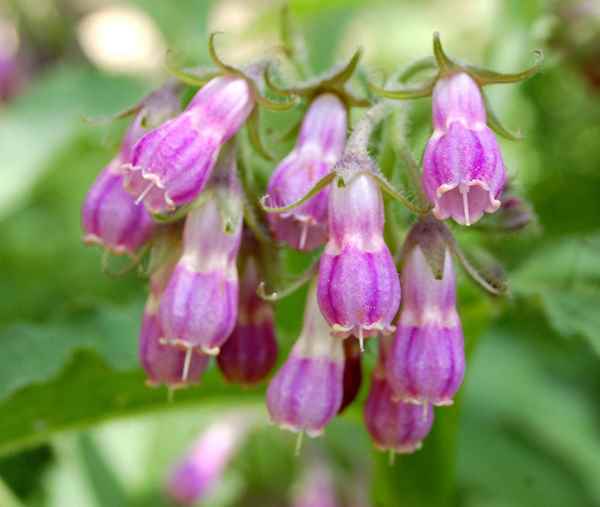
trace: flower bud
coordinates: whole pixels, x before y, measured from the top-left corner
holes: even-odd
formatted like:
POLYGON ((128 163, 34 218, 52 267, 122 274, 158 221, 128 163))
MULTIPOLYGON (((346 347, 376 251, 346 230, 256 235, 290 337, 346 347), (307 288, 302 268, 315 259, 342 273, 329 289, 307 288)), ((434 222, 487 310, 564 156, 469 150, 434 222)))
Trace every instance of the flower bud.
POLYGON ((388 354, 386 366, 387 379, 396 397, 407 402, 438 405, 448 405, 463 381, 465 365, 463 337, 460 320, 456 310, 455 279, 450 252, 445 248, 443 252, 443 278, 436 280, 421 247, 418 243, 406 252, 404 265, 402 271, 402 281, 404 289, 404 299, 398 322, 396 335, 388 354))
POLYGON ((378 449, 399 453, 411 453, 421 448, 423 439, 430 433, 433 422, 433 410, 430 404, 419 405, 405 402, 397 399, 386 378, 385 367, 387 352, 389 345, 388 340, 381 339, 378 363, 373 371, 371 386, 364 408, 364 416, 366 427, 378 449))
POLYGON ((515 196, 505 196, 502 199, 502 203, 497 215, 497 226, 503 230, 512 232, 520 230, 535 222, 536 218, 533 210, 529 204, 522 198, 515 196))
MULTIPOLYGON (((288 156, 283 160, 272 174, 268 188, 272 206, 283 207, 295 202, 308 192, 321 178, 328 174, 342 153, 346 136, 347 116, 345 106, 335 94, 327 93, 318 96, 311 104, 304 118, 296 146, 288 156)), ((325 243, 327 239, 327 217, 329 188, 326 187, 308 201, 289 212, 280 214, 272 213, 268 214, 269 223, 275 237, 280 240, 299 250, 311 250, 325 243)))
POLYGON ((236 327, 222 347, 217 359, 218 366, 226 379, 231 382, 246 385, 256 384, 265 378, 270 372, 275 364, 277 356, 277 346, 273 318, 273 311, 270 304, 258 297, 257 290, 259 279, 256 259, 252 257, 246 257, 240 288, 240 300, 236 327))
POLYGON ((238 449, 247 430, 247 425, 236 419, 230 418, 212 424, 203 432, 188 454, 174 467, 167 484, 167 491, 170 497, 180 505, 193 505, 209 496, 222 478, 226 467, 238 449))
POLYGON ((165 213, 192 202, 204 188, 214 168, 220 149, 241 127, 254 107, 254 100, 251 89, 243 77, 225 76, 213 79, 197 93, 184 112, 148 133, 135 145, 125 182, 126 188, 138 201, 143 201, 152 213, 165 213))
POLYGON ((504 163, 495 135, 486 124, 486 112, 481 92, 477 84, 468 74, 461 72, 439 79, 434 87, 432 108, 434 131, 426 148, 423 161, 423 185, 428 198, 434 206, 433 213, 438 219, 443 220, 451 217, 460 224, 470 225, 478 221, 485 212, 492 213, 500 206, 500 197, 506 178, 504 163))
POLYGON ((181 247, 167 232, 157 239, 162 243, 157 246, 164 250, 160 264, 151 275, 150 282, 150 293, 145 307, 140 334, 139 352, 141 363, 148 377, 147 383, 152 386, 164 384, 173 390, 197 382, 208 365, 209 357, 197 351, 193 351, 186 367, 186 351, 159 343, 163 333, 158 316, 158 311, 160 298, 180 254, 181 247))
POLYGON ((236 174, 235 149, 229 146, 221 155, 207 199, 187 215, 184 231, 183 254, 176 266, 161 300, 159 313, 166 340, 172 344, 185 348, 201 348, 204 353, 217 354, 220 347, 230 335, 235 325, 238 301, 238 282, 236 258, 239 249, 242 227, 242 213, 241 190, 236 174))
POLYGON ((345 360, 344 361, 343 388, 343 399, 338 414, 343 412, 347 406, 353 402, 358 394, 362 383, 362 362, 360 346, 355 340, 344 340, 343 343, 345 360))
POLYGON ((318 297, 320 308, 336 336, 344 337, 354 334, 362 342, 362 337, 393 332, 394 328, 391 324, 400 303, 400 286, 398 274, 391 254, 383 238, 384 215, 382 194, 377 184, 366 172, 354 172, 347 175, 344 182, 335 182, 331 189, 329 206, 329 240, 320 261, 318 291, 318 297))
POLYGON ((287 360, 272 380, 267 390, 267 405, 272 421, 282 428, 297 432, 305 431, 309 436, 317 436, 323 432, 325 426, 337 413, 341 405, 343 394, 343 380, 344 360, 342 342, 330 335, 329 327, 319 311, 314 286, 309 291, 301 335, 293 347, 287 360))
POLYGON ((133 140, 142 134, 139 124, 139 118, 136 118, 125 135, 121 151, 98 176, 89 191, 82 207, 82 227, 84 231, 83 241, 87 244, 99 244, 108 250, 116 254, 127 254, 134 257, 139 250, 151 237, 154 227, 152 218, 144 208, 136 205, 132 196, 123 189, 124 176, 121 167, 133 140))

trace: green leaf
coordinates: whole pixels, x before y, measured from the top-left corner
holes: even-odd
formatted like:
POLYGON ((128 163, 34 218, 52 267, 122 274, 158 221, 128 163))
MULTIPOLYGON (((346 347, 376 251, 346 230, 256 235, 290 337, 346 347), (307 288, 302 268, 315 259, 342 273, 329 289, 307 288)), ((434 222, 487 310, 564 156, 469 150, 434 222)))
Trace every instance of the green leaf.
MULTIPOLYGON (((529 505, 536 494, 540 495, 533 501, 537 505, 597 505, 600 500, 600 489, 596 473, 600 466, 600 441, 597 435, 597 420, 592 399, 587 398, 579 383, 565 380, 551 365, 550 358, 555 354, 565 354, 564 350, 555 350, 544 346, 543 338, 548 339, 546 328, 534 319, 531 312, 526 312, 525 321, 513 313, 503 326, 497 327, 484 338, 471 367, 464 397, 464 420, 468 422, 461 429, 461 448, 467 447, 471 456, 461 455, 460 473, 463 480, 474 482, 473 471, 481 472, 478 487, 488 492, 491 497, 519 500, 519 505, 529 505), (544 462, 549 475, 545 476, 519 460, 544 462), (498 450, 506 456, 497 456, 494 449, 499 445, 498 439, 505 440, 508 434, 512 449, 508 451, 498 450), (487 444, 483 445, 473 433, 494 429, 487 444), (579 500, 564 501, 565 495, 580 495, 579 500), (525 494, 523 483, 531 482, 529 494, 525 494), (489 474, 495 474, 501 477, 490 482, 489 474), (504 479, 513 481, 514 491, 504 479), (474 430, 474 424, 480 424, 481 430, 474 430), (487 477, 481 467, 487 467, 487 477), (489 458, 494 455, 493 466, 489 458)), ((570 350, 573 361, 578 357, 570 350)))
POLYGON ((596 352, 600 355, 600 312, 598 312, 598 302, 600 298, 600 237, 566 239, 533 255, 521 269, 513 277, 513 287, 515 292, 524 296, 534 296, 540 301, 550 323, 558 333, 566 337, 577 335, 584 337, 596 352))
POLYGON ((82 318, 75 325, 67 323, 47 324, 39 326, 25 325, 12 326, 1 333, 2 353, 0 357, 0 400, 4 400, 18 389, 34 383, 42 383, 56 376, 77 350, 87 349, 96 351, 108 366, 116 370, 134 369, 137 364, 137 351, 136 340, 142 308, 141 303, 124 309, 107 307, 101 312, 94 312, 82 318))
POLYGON ((91 435, 87 433, 82 433, 77 440, 77 444, 85 475, 96 500, 97 507, 110 507, 127 504, 127 496, 122 484, 111 467, 106 461, 91 435))
POLYGON ((191 404, 211 404, 256 402, 262 395, 262 391, 244 391, 237 387, 225 385, 215 368, 206 373, 200 386, 176 392, 174 403, 168 403, 166 390, 146 388, 144 373, 139 369, 121 372, 112 369, 93 352, 80 351, 74 354, 66 367, 59 376, 43 384, 33 384, 16 392, 9 398, 0 403, 0 455, 10 453, 46 441, 58 433, 86 428, 103 421, 155 411, 172 409, 191 404))

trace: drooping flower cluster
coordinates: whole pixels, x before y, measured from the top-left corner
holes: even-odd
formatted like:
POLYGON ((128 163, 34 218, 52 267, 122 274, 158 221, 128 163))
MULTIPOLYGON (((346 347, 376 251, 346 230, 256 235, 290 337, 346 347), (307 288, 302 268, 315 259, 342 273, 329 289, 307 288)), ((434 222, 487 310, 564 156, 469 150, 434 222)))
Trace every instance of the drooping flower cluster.
MULTIPOLYGON (((500 208, 512 214, 501 223, 505 230, 521 227, 532 215, 517 197, 501 200, 506 178, 501 152, 492 129, 507 134, 485 105, 481 88, 489 83, 518 81, 532 75, 536 68, 519 74, 503 75, 457 64, 446 56, 436 35, 434 39, 435 75, 419 88, 390 90, 372 85, 373 91, 388 98, 432 97, 433 133, 424 151, 422 171, 411 174, 413 201, 393 187, 368 149, 377 124, 398 113, 389 100, 380 100, 364 113, 346 140, 350 108, 370 105, 352 94, 347 84, 359 62, 359 51, 347 64, 305 84, 280 88, 262 63, 241 70, 219 61, 211 48, 219 73, 176 72, 188 85, 206 83, 181 111, 182 86, 171 83, 141 102, 120 150, 91 188, 83 207, 84 240, 117 254, 125 253, 137 261, 149 250, 150 289, 140 332, 140 358, 150 384, 178 388, 198 382, 212 355, 226 380, 246 387, 263 381, 275 366, 278 349, 271 301, 290 291, 266 295, 263 284, 279 280, 277 254, 282 245, 302 252, 323 247, 318 261, 305 278, 311 281, 298 340, 268 386, 266 400, 271 420, 280 427, 317 437, 334 417, 345 410, 358 396, 363 376, 361 359, 365 338, 378 339, 379 354, 364 408, 365 425, 377 447, 396 453, 414 452, 432 428, 435 407, 451 405, 464 379, 465 363, 463 336, 456 300, 455 258, 488 290, 500 291, 471 265, 442 221, 448 218, 468 226, 500 208), (255 125, 260 105, 280 110, 293 106, 298 97, 306 97, 306 110, 294 148, 274 168, 262 200, 255 194, 252 161, 239 148, 247 139, 237 134, 244 125, 258 154, 266 154, 255 125), (399 231, 386 222, 393 204, 384 202, 384 192, 417 215, 400 249, 399 231), (263 94, 265 84, 274 93, 296 97, 288 102, 274 102, 263 94)), ((172 495, 184 502, 199 495, 186 489, 187 477, 198 472, 193 458, 174 475, 172 495)))

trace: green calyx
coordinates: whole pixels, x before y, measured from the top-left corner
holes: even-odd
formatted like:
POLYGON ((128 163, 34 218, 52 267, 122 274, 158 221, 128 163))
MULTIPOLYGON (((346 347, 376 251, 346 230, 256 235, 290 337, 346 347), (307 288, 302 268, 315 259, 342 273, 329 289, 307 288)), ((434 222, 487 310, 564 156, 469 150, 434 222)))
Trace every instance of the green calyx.
POLYGON ((268 87, 278 94, 286 96, 293 96, 306 98, 309 103, 315 97, 322 94, 329 93, 337 95, 348 108, 353 107, 366 107, 370 105, 370 100, 358 96, 351 91, 347 85, 356 72, 363 51, 359 47, 348 61, 340 65, 334 67, 322 75, 300 82, 287 86, 278 85, 274 76, 274 69, 272 65, 268 66, 265 75, 265 81, 268 87))
POLYGON ((447 77, 452 74, 463 72, 469 74, 477 83, 481 87, 493 84, 514 83, 526 80, 535 75, 540 70, 543 60, 543 54, 541 50, 534 51, 535 61, 532 66, 516 73, 501 73, 470 65, 463 65, 450 58, 444 50, 439 33, 434 31, 433 38, 433 59, 419 60, 409 67, 397 80, 406 82, 422 71, 437 67, 437 73, 433 78, 411 87, 388 89, 369 82, 369 86, 373 93, 386 98, 403 100, 431 96, 435 83, 441 78, 447 77))
MULTIPOLYGON (((541 50, 534 51, 535 60, 533 65, 521 71, 514 73, 501 73, 470 65, 458 63, 447 55, 442 45, 439 33, 435 32, 433 36, 433 57, 419 60, 410 65, 398 75, 388 80, 385 86, 381 86, 368 82, 369 89, 376 95, 393 100, 408 100, 431 96, 438 80, 457 73, 467 73, 481 89, 486 85, 516 83, 533 77, 541 68, 543 60, 543 54, 541 50), (389 88, 392 82, 406 83, 422 72, 434 69, 437 71, 434 76, 414 85, 407 85, 395 88, 389 88)), ((504 127, 493 111, 484 95, 485 104, 488 115, 488 126, 497 134, 509 140, 519 140, 523 138, 520 133, 514 133, 504 127)))

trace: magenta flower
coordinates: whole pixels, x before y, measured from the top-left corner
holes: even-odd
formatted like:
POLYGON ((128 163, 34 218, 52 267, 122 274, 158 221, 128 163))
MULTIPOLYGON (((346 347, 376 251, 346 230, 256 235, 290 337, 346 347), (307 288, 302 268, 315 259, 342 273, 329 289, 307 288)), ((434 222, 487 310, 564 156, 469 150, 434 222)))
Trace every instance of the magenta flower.
POLYGON ((188 454, 173 468, 167 486, 167 492, 172 499, 180 505, 193 505, 209 496, 222 478, 226 467, 238 449, 247 430, 247 425, 233 418, 229 418, 212 424, 203 432, 188 454))
POLYGON ((486 124, 486 111, 480 88, 468 74, 461 72, 437 80, 433 94, 433 121, 434 131, 426 148, 423 161, 423 185, 428 198, 434 206, 433 213, 440 220, 451 217, 460 224, 470 225, 478 221, 484 213, 492 213, 500 207, 500 197, 506 178, 504 163, 495 135, 486 124))
POLYGON ((251 385, 262 381, 270 372, 274 366, 277 358, 277 346, 273 318, 273 311, 270 304, 258 297, 257 292, 259 277, 256 258, 249 256, 244 263, 240 291, 238 315, 236 327, 222 347, 217 358, 218 365, 224 376, 228 381, 244 385, 251 385))
POLYGON ((139 349, 140 360, 148 378, 147 383, 152 386, 164 384, 171 389, 177 389, 197 382, 208 365, 209 357, 199 351, 192 351, 188 357, 186 351, 159 343, 164 334, 158 316, 159 301, 180 254, 180 245, 172 241, 165 235, 158 239, 165 241, 160 246, 170 250, 159 267, 155 270, 150 279, 150 293, 145 306, 140 334, 139 349))
POLYGON ((385 368, 390 345, 390 337, 381 338, 379 346, 379 355, 377 364, 373 371, 370 389, 364 408, 364 418, 367 429, 377 449, 398 453, 411 453, 421 448, 422 442, 429 433, 433 423, 433 407, 429 404, 417 404, 405 402, 397 399, 387 380, 385 368))
POLYGON ((157 314, 158 302, 154 300, 153 296, 150 296, 145 307, 140 334, 139 352, 141 364, 147 376, 147 384, 151 386, 166 385, 171 389, 178 389, 198 382, 202 374, 208 366, 209 356, 196 350, 192 352, 187 366, 186 351, 160 343, 163 334, 157 314))
POLYGON ((131 161, 134 146, 145 133, 148 127, 160 123, 180 109, 177 87, 172 84, 167 84, 143 99, 138 112, 124 135, 119 153, 99 175, 86 196, 82 209, 82 227, 84 231, 84 242, 99 244, 113 253, 136 256, 141 248, 150 238, 155 228, 151 216, 143 206, 138 206, 131 195, 124 190, 125 173, 122 166, 131 161))
POLYGON ((387 379, 396 397, 405 401, 415 403, 439 405, 449 405, 463 380, 465 367, 463 336, 460 320, 456 310, 455 279, 450 252, 446 248, 444 252, 443 277, 440 281, 435 278, 420 246, 416 244, 406 252, 402 276, 404 291, 403 305, 399 316, 397 333, 388 354, 386 366, 387 379))
POLYGON ((344 183, 334 182, 331 188, 329 206, 329 240, 320 261, 318 289, 318 299, 321 310, 336 336, 344 337, 354 334, 362 342, 363 337, 391 333, 395 328, 391 323, 398 309, 401 294, 398 274, 391 254, 383 238, 384 215, 382 194, 378 185, 367 172, 354 172, 347 175, 344 183))
POLYGON ((159 313, 166 340, 172 344, 186 349, 198 347, 207 354, 218 354, 220 348, 230 335, 236 322, 238 299, 238 279, 236 261, 242 232, 241 191, 236 174, 235 151, 232 146, 221 155, 209 194, 203 203, 189 212, 186 219, 183 242, 183 254, 172 275, 161 299, 159 313), (227 208, 230 212, 228 225, 224 221, 224 213, 227 208))
MULTIPOLYGON (((341 155, 344 147, 347 127, 347 115, 345 106, 337 96, 330 93, 318 95, 311 104, 304 118, 296 146, 274 171, 269 182, 268 191, 271 207, 284 207, 296 201, 306 194, 321 178, 328 174, 341 155)), ((328 202, 329 188, 326 187, 308 201, 289 212, 281 213, 271 213, 267 215, 272 232, 276 238, 299 250, 311 250, 325 243, 328 235, 327 228, 328 202)))
POLYGON ((397 453, 411 453, 421 448, 422 442, 429 433, 433 423, 433 408, 429 405, 419 405, 396 400, 394 394, 385 378, 378 375, 373 375, 371 386, 364 408, 364 418, 367 429, 376 447, 381 450, 391 451, 397 453))
POLYGON ((319 311, 313 286, 309 292, 304 317, 303 329, 287 360, 272 380, 267 390, 267 405, 272 421, 282 428, 297 432, 305 432, 310 436, 318 436, 340 408, 343 395, 343 380, 344 358, 341 340, 332 337, 329 332, 329 327, 319 311))
POLYGON ((165 213, 192 202, 205 187, 215 166, 220 149, 244 124, 255 104, 250 86, 244 78, 232 76, 216 77, 199 91, 183 113, 146 134, 134 147, 125 182, 126 189, 139 201, 143 201, 149 211, 153 213, 165 213))
POLYGON ((154 227, 152 218, 144 208, 136 205, 132 196, 123 189, 124 174, 121 167, 128 154, 131 144, 144 133, 140 127, 138 118, 136 118, 125 135, 120 152, 103 170, 98 176, 87 194, 82 207, 82 227, 84 232, 83 241, 87 244, 98 244, 115 254, 127 254, 131 256, 136 256, 141 248, 151 237, 154 227))

